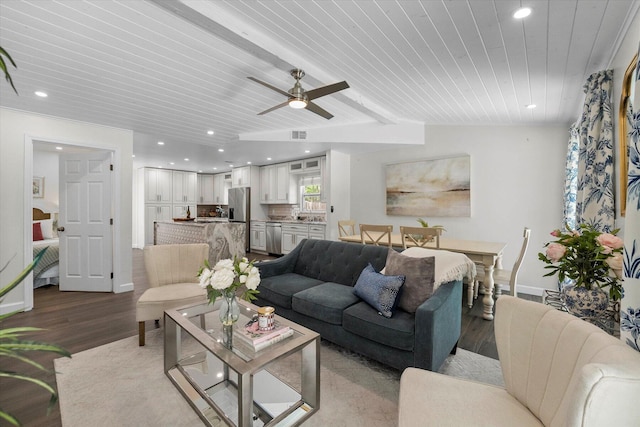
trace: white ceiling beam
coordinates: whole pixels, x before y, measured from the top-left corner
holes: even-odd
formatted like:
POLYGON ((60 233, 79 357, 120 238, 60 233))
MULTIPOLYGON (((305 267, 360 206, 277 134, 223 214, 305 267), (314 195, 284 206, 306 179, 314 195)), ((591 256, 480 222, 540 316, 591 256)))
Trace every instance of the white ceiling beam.
MULTIPOLYGON (((211 2, 168 0, 149 0, 157 5, 236 47, 245 51, 286 73, 298 67, 285 58, 301 57, 299 53, 295 54, 289 53, 283 46, 278 46, 263 35, 256 34, 255 30, 232 16, 223 9, 211 2), (214 16, 215 20, 209 16, 214 16)), ((351 95, 340 92, 332 94, 335 99, 383 124, 394 124, 399 121, 394 115, 357 94, 351 89, 351 95)), ((316 87, 335 82, 327 76, 324 82, 313 76, 322 74, 320 68, 312 69, 307 66, 305 70, 305 81, 316 87)))
MULTIPOLYGON (((350 143, 373 144, 400 144, 421 145, 425 143, 425 125, 421 123, 405 121, 400 121, 395 124, 367 123, 345 125, 341 126, 328 126, 306 130, 306 138, 300 142, 318 143, 350 143)), ((244 142, 251 141, 291 141, 291 130, 279 130, 273 131, 243 133, 239 135, 239 140, 244 142)))

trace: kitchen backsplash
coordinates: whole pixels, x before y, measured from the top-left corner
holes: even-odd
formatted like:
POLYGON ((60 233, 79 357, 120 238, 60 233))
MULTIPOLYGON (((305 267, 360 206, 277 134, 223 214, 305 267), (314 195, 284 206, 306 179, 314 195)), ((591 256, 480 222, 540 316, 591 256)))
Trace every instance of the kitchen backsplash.
POLYGON ((297 219, 296 216, 300 217, 300 219, 308 219, 316 221, 325 221, 327 217, 323 214, 319 213, 300 213, 297 205, 269 205, 268 216, 271 219, 276 220, 297 219))

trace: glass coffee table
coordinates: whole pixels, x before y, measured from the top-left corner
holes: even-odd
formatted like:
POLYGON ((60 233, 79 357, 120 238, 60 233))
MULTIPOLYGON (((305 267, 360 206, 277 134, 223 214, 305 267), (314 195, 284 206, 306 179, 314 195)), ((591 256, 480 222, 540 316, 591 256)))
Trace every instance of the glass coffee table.
MULTIPOLYGON (((179 309, 165 311, 164 326, 164 366, 166 374, 206 424, 212 426, 297 426, 317 411, 320 405, 320 337, 317 333, 276 315, 276 321, 293 329, 293 335, 258 351, 233 336, 232 327, 222 325, 218 317, 218 304, 200 304, 179 309)), ((240 300, 240 318, 233 328, 243 328, 257 313, 258 307, 240 300)))

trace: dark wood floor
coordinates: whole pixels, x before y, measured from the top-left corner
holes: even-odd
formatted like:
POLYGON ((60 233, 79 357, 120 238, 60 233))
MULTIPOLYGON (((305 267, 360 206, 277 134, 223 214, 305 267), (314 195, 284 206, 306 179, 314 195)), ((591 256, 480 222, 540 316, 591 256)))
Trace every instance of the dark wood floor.
MULTIPOLYGON (((30 339, 57 344, 74 353, 132 336, 137 334, 137 324, 135 320, 135 302, 148 286, 142 259, 142 250, 133 250, 133 273, 134 291, 122 294, 100 293, 60 292, 56 286, 36 289, 34 293, 34 308, 31 312, 19 313, 1 323, 1 327, 29 326, 42 328, 46 330, 31 335, 30 339)), ((49 395, 45 390, 31 383, 0 377, 0 408, 15 415, 26 426, 61 427, 59 408, 57 403, 47 417, 49 395)), ((471 310, 463 303, 462 314, 462 334, 459 344, 461 348, 497 359, 493 323, 482 318, 482 303, 477 301, 471 310)), ((34 352, 28 355, 49 369, 46 374, 27 365, 4 358, 0 359, 3 370, 15 371, 28 374, 54 384, 53 361, 57 354, 34 352)), ((147 328, 152 328, 154 323, 148 322, 147 328)), ((264 259, 258 255, 250 258, 264 259)))

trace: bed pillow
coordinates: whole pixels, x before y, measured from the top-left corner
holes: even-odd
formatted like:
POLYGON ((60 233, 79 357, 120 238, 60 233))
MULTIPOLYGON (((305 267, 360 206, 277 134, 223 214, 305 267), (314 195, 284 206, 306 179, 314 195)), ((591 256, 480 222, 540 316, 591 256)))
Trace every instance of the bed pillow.
POLYGON ((402 275, 393 276, 381 274, 375 271, 374 267, 369 263, 362 271, 354 287, 353 293, 366 302, 379 312, 383 317, 391 318, 396 307, 399 293, 405 279, 402 275))
POLYGON ((415 313, 418 307, 433 294, 434 286, 435 257, 416 258, 408 257, 400 254, 391 248, 388 253, 384 271, 386 275, 404 275, 405 279, 403 290, 398 303, 398 307, 410 313, 415 313))
POLYGON ((40 223, 40 226, 43 239, 53 239, 54 237, 53 222, 52 218, 47 220, 42 220, 34 221, 34 225, 36 223, 40 223))
POLYGON ((41 228, 41 226, 40 222, 34 222, 33 225, 33 241, 37 241, 44 240, 41 228))

